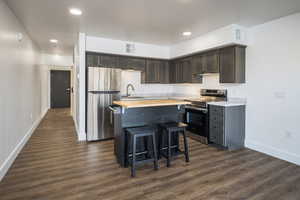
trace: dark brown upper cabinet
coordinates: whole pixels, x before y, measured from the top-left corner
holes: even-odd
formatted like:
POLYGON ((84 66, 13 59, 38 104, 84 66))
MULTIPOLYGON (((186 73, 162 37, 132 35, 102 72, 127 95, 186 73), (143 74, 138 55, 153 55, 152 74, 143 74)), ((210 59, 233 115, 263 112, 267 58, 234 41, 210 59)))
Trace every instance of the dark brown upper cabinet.
POLYGON ((201 74, 214 73, 219 73, 219 56, 218 51, 210 51, 210 52, 198 54, 194 55, 192 60, 192 64, 193 72, 197 74, 197 75, 201 74))
POLYGON ((110 55, 101 55, 99 61, 99 66, 101 67, 114 68, 118 68, 119 64, 118 60, 119 62, 118 56, 110 55))
POLYGON ((176 83, 176 62, 175 60, 171 60, 169 66, 169 83, 173 84, 176 83))
POLYGON ((171 63, 169 71, 169 77, 170 83, 174 84, 177 83, 183 83, 184 81, 183 82, 184 77, 183 72, 183 68, 182 61, 178 59, 179 60, 172 60, 171 63))
POLYGON ((202 73, 203 75, 203 56, 201 55, 196 55, 192 57, 191 72, 192 79, 192 83, 202 83, 203 78, 202 73))
POLYGON ((192 61, 191 57, 190 57, 183 59, 180 61, 182 70, 182 78, 181 82, 184 83, 192 83, 192 61))
POLYGON ((99 67, 114 68, 118 68, 118 56, 113 55, 99 54, 87 54, 87 66, 90 67, 99 67))
POLYGON ((100 55, 92 54, 87 54, 86 58, 87 66, 90 67, 97 67, 99 64, 100 55))
POLYGON ((202 55, 202 73, 219 73, 219 54, 217 50, 215 51, 210 51, 202 55))
POLYGON ((164 60, 148 59, 147 58, 146 63, 145 71, 142 72, 142 83, 169 83, 169 72, 168 74, 169 65, 168 61, 164 60))
POLYGON ((220 73, 220 83, 245 83, 245 46, 237 45, 231 45, 233 46, 225 47, 220 49, 207 51, 182 58, 168 60, 145 58, 133 57, 118 55, 104 54, 100 54, 92 52, 88 52, 86 58, 88 67, 105 67, 120 68, 126 70, 136 70, 142 72, 142 83, 169 83, 173 84, 180 83, 202 83, 203 74, 210 73, 220 73))
POLYGON ((171 61, 170 72, 170 83, 202 83, 202 77, 198 76, 198 68, 193 66, 193 58, 191 57, 186 57, 188 58, 184 58, 171 61))
POLYGON ((220 83, 245 83, 245 51, 246 47, 244 46, 230 46, 232 47, 227 47, 219 50, 219 54, 220 58, 219 63, 220 61, 220 83))
POLYGON ((160 62, 162 62, 160 70, 160 83, 167 84, 170 82, 169 74, 170 62, 167 60, 163 60, 160 62))
POLYGON ((130 70, 144 71, 145 69, 146 63, 146 59, 144 58, 137 58, 124 56, 120 56, 119 59, 119 66, 121 69, 130 70))

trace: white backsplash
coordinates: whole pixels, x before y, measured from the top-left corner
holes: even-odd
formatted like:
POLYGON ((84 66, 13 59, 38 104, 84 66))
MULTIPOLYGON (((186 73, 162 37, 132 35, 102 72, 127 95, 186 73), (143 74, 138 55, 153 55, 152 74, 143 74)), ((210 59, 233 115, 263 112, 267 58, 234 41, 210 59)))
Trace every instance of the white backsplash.
POLYGON ((135 92, 132 94, 141 95, 160 95, 164 96, 170 94, 177 94, 189 96, 196 96, 200 95, 200 89, 228 89, 228 98, 246 98, 247 96, 245 88, 246 84, 219 84, 219 75, 217 74, 204 76, 203 80, 203 84, 141 84, 141 72, 135 71, 122 71, 122 85, 121 92, 123 95, 126 94, 126 87, 129 83, 133 84, 135 88, 135 92))
POLYGON ((126 94, 126 88, 127 84, 131 83, 134 86, 135 90, 133 93, 133 94, 138 95, 159 95, 172 94, 173 92, 173 87, 172 85, 164 84, 141 84, 141 72, 137 71, 122 71, 122 79, 121 90, 121 94, 124 95, 126 94))
POLYGON ((227 89, 229 98, 245 98, 247 97, 245 88, 246 84, 220 84, 219 81, 219 74, 214 74, 212 75, 205 75, 203 78, 203 83, 201 84, 182 84, 174 86, 174 92, 182 94, 192 95, 196 95, 200 94, 200 90, 203 89, 227 89))

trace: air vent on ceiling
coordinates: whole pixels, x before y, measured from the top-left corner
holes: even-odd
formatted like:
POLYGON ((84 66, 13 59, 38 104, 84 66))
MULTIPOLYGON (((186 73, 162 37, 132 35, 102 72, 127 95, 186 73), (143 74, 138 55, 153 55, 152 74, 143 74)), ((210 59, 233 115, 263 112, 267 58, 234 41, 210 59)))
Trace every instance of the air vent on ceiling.
POLYGON ((126 46, 126 53, 134 53, 135 51, 135 44, 133 44, 127 43, 126 46))

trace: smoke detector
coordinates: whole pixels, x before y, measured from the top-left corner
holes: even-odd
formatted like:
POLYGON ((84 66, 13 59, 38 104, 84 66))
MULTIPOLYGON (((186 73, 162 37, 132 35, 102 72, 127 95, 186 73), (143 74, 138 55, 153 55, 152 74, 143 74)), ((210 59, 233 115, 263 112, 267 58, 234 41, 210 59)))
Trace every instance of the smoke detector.
POLYGON ((18 41, 21 42, 23 39, 23 34, 21 33, 17 33, 17 35, 16 36, 18 41))

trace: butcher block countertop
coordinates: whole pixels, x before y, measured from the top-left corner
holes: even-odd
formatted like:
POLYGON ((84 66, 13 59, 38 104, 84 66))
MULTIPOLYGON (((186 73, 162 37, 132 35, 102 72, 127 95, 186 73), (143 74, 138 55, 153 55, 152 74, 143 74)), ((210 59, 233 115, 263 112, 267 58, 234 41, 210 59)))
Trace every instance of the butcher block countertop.
POLYGON ((155 107, 164 106, 181 105, 186 105, 191 103, 181 100, 165 99, 161 99, 159 100, 128 100, 114 101, 113 103, 117 105, 121 106, 125 108, 130 108, 147 107, 155 107))

